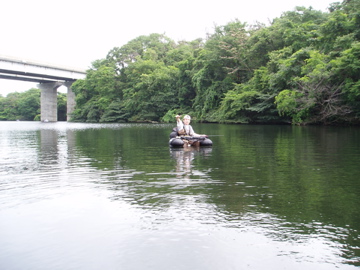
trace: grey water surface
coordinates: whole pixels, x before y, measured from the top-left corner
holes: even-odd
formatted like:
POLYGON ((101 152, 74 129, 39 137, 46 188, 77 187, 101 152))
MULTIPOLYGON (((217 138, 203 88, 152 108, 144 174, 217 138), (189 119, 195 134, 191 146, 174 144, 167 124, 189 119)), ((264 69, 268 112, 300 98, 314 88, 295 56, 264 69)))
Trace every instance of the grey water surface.
POLYGON ((196 132, 219 136, 210 136, 214 147, 189 150, 168 148, 168 135, 175 124, 90 124, 80 123, 0 122, 0 270, 62 269, 90 270, 95 269, 154 269, 158 270, 199 269, 262 269, 354 269, 360 266, 360 129, 355 127, 311 127, 230 125, 216 124, 192 124, 196 132))

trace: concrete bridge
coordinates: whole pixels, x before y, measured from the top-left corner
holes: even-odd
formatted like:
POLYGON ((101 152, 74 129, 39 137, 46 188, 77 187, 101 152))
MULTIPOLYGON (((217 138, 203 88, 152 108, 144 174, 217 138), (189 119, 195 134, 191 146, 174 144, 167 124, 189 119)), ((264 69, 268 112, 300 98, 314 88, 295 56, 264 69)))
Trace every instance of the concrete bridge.
POLYGON ((75 107, 75 96, 71 88, 72 83, 79 79, 85 78, 86 74, 85 70, 78 70, 66 67, 62 67, 50 64, 47 64, 4 56, 0 56, 0 79, 16 80, 32 82, 38 83, 37 86, 41 91, 41 121, 46 122, 57 122, 57 89, 63 85, 67 88, 67 119, 68 121, 75 107))

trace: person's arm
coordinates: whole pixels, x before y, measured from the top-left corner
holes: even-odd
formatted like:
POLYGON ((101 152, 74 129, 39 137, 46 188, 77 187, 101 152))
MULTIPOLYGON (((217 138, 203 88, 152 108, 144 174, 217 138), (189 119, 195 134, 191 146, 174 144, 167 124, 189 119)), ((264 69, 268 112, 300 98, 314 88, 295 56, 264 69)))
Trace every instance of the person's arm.
POLYGON ((178 130, 182 129, 183 128, 183 124, 181 120, 180 119, 180 115, 176 115, 177 126, 178 130))

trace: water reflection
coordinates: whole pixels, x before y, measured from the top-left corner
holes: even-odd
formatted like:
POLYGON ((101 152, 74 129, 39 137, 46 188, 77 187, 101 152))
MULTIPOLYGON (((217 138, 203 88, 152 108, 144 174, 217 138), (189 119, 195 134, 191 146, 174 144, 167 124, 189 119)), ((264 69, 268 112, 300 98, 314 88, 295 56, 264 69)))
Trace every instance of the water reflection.
POLYGON ((53 166, 54 164, 58 164, 59 159, 58 138, 58 132, 55 130, 50 129, 50 130, 49 130, 44 129, 40 130, 40 143, 39 160, 39 164, 46 165, 50 162, 51 162, 53 166))
POLYGON ((0 269, 22 269, 29 264, 33 270, 39 263, 49 269, 62 269, 69 264, 78 269, 91 269, 92 263, 100 265, 100 257, 107 262, 108 269, 187 269, 191 268, 208 269, 263 269, 267 268, 316 269, 349 269, 359 265, 360 188, 358 182, 358 162, 360 155, 359 147, 358 134, 320 129, 295 129, 291 127, 279 127, 207 125, 195 127, 202 133, 223 133, 227 136, 213 138, 213 148, 187 149, 168 149, 168 125, 103 125, 60 123, 27 128, 0 129, 1 154, 0 159, 0 237, 6 252, 0 255, 0 269), (67 250, 68 245, 77 251, 73 254, 67 250), (61 250, 61 258, 56 255, 61 250), (101 241, 101 248, 96 248, 101 241))
POLYGON ((212 151, 212 147, 204 147, 200 148, 188 147, 186 148, 170 148, 170 153, 172 158, 176 160, 176 170, 175 168, 177 178, 186 179, 190 179, 191 175, 195 174, 199 175, 199 172, 193 172, 193 161, 197 156, 207 157, 211 156, 212 151))

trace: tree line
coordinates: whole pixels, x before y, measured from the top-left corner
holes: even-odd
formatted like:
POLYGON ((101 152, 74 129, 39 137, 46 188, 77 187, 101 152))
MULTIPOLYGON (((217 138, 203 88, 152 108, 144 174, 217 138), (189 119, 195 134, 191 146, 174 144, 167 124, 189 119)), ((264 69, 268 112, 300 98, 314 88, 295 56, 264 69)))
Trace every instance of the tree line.
POLYGON ((173 122, 176 114, 190 114, 195 120, 205 122, 236 123, 289 123, 302 125, 309 124, 360 124, 360 0, 346 0, 341 3, 337 2, 330 5, 327 12, 318 11, 311 8, 297 7, 292 11, 285 12, 268 26, 260 23, 249 25, 238 20, 234 20, 223 26, 215 26, 213 33, 207 34, 206 40, 181 41, 175 42, 165 35, 156 33, 146 36, 140 36, 119 47, 112 48, 104 58, 94 61, 88 71, 85 79, 77 81, 71 86, 76 95, 76 108, 72 116, 72 121, 91 122, 126 122, 149 121, 173 122))
MULTIPOLYGON (((9 93, 6 97, 0 96, 0 121, 14 121, 18 120, 25 121, 40 121, 40 100, 41 90, 36 88, 31 89, 21 93, 17 92, 9 93)), ((67 103, 66 94, 62 93, 58 93, 57 99, 58 109, 58 121, 66 121, 67 117, 66 118, 67 103)))

